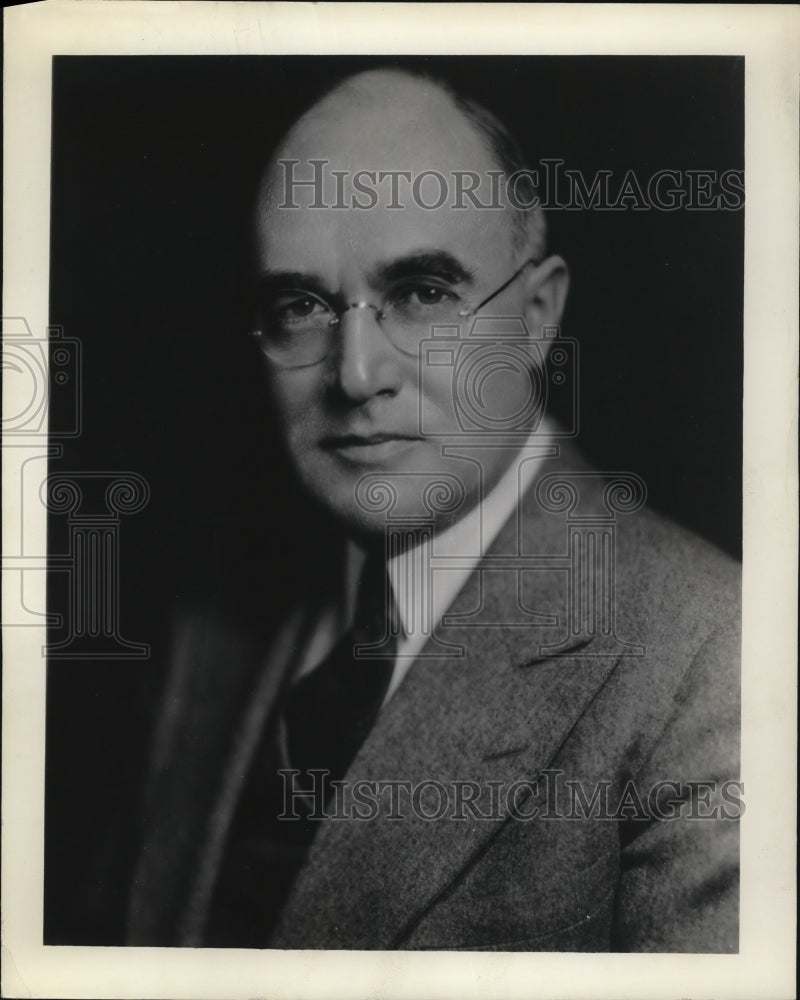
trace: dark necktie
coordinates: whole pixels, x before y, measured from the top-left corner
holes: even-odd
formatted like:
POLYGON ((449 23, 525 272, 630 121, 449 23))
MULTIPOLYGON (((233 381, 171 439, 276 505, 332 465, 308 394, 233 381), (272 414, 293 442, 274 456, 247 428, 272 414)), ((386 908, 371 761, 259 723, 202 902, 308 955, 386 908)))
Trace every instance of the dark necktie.
POLYGON ((342 778, 374 724, 389 686, 395 662, 397 643, 397 620, 383 554, 379 552, 368 556, 362 571, 353 626, 339 641, 327 658, 312 671, 294 684, 288 695, 284 716, 286 724, 289 764, 300 771, 299 787, 313 787, 313 780, 306 777, 308 769, 320 769, 328 772, 328 781, 342 778))
MULTIPOLYGON (((374 724, 389 685, 395 660, 397 621, 382 553, 367 558, 361 577, 354 625, 319 666, 295 683, 288 691, 284 709, 290 766, 305 771, 312 767, 329 771, 329 780, 341 778, 374 724), (380 656, 357 655, 356 646, 371 645, 380 656)), ((292 804, 296 819, 280 819, 286 807, 285 788, 278 771, 286 765, 275 730, 269 726, 264 731, 239 802, 225 850, 205 940, 206 946, 264 947, 306 856, 320 822, 312 816, 319 799, 303 808, 303 797, 293 797, 292 804)), ((302 774, 295 788, 308 788, 302 774)), ((319 782, 324 797, 326 782, 319 782)))

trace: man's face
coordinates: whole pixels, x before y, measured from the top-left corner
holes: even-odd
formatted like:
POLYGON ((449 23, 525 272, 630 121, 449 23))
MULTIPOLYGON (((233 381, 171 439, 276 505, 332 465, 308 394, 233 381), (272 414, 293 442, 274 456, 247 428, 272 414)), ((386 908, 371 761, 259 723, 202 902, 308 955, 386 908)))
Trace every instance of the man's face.
MULTIPOLYGON (((424 488, 447 475, 458 478, 464 492, 463 513, 494 486, 511 460, 510 447, 480 449, 478 462, 443 455, 443 434, 451 444, 464 437, 454 404, 453 367, 439 365, 421 370, 418 352, 398 349, 376 312, 388 298, 401 301, 422 322, 477 305, 513 275, 526 260, 515 244, 512 212, 472 205, 453 211, 451 191, 441 209, 429 209, 415 202, 408 184, 400 188, 403 208, 389 208, 394 196, 388 183, 377 185, 378 203, 369 209, 333 207, 336 203, 350 205, 355 194, 351 180, 358 171, 437 171, 448 179, 459 169, 485 176, 498 167, 472 127, 438 91, 421 95, 419 83, 395 77, 383 82, 377 76, 366 99, 343 93, 328 99, 290 134, 268 173, 257 218, 258 268, 269 290, 271 315, 288 315, 288 326, 321 308, 316 302, 373 305, 346 309, 334 329, 330 354, 315 363, 286 368, 266 357, 266 376, 289 457, 304 488, 356 534, 382 531, 386 517, 356 500, 356 488, 366 475, 381 474, 398 494, 392 516, 424 514, 424 488), (324 208, 311 208, 317 194, 309 187, 295 186, 287 196, 286 177, 312 178, 311 159, 325 160, 324 208), (283 161, 298 160, 289 175, 283 161)), ((483 310, 493 316, 521 317, 538 325, 558 322, 560 295, 540 294, 536 268, 529 268, 483 310)), ((502 368, 482 382, 482 406, 512 413, 524 410, 531 386, 528 380, 502 368)), ((436 186, 420 188, 427 205, 436 200, 436 186)), ((461 319, 461 336, 467 336, 469 319, 461 319)))

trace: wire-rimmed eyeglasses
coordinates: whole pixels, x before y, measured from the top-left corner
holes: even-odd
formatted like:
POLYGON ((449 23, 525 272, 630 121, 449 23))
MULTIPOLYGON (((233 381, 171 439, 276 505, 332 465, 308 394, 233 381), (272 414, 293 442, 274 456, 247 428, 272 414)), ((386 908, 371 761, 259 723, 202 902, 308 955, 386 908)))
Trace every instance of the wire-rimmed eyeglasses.
POLYGON ((259 326, 255 332, 264 353, 273 363, 282 368, 300 368, 318 364, 333 351, 337 340, 337 327, 341 324, 344 313, 352 309, 372 309, 385 337, 402 353, 417 357, 422 342, 432 336, 432 327, 462 324, 508 288, 529 265, 540 262, 530 257, 502 284, 474 306, 469 306, 455 289, 437 278, 424 276, 405 278, 386 292, 379 305, 365 301, 346 303, 337 307, 318 294, 299 288, 288 288, 264 297, 259 306, 259 326))

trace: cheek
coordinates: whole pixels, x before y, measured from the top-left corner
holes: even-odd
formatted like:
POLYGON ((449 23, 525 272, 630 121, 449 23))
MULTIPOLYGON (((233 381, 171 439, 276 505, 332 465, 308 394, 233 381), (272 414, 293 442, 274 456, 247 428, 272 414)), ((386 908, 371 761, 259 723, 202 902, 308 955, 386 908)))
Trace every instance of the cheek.
POLYGON ((456 413, 454 401, 454 371, 452 366, 436 364, 424 367, 421 372, 421 384, 419 388, 419 418, 421 422, 420 430, 425 435, 449 434, 454 432, 457 427, 456 413))
POLYGON ((421 410, 424 426, 432 433, 455 433, 503 435, 526 433, 541 416, 545 395, 538 353, 531 353, 527 344, 521 346, 512 341, 485 342, 460 344, 457 350, 448 349, 446 342, 430 353, 430 364, 423 368, 423 393, 421 410))
POLYGON ((267 388, 272 404, 272 409, 277 423, 286 442, 291 446, 296 446, 304 439, 314 421, 314 417, 324 390, 318 374, 308 370, 295 370, 290 372, 267 371, 267 388))

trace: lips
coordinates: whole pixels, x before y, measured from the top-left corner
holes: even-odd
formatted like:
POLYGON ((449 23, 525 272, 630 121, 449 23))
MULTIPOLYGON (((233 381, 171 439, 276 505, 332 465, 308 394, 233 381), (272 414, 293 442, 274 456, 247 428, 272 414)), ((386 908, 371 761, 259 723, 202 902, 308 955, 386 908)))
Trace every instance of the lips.
POLYGON ((375 433, 368 435, 345 435, 328 437, 321 442, 323 449, 334 452, 346 460, 359 464, 379 464, 405 452, 422 439, 417 435, 410 435, 391 433, 375 433))

